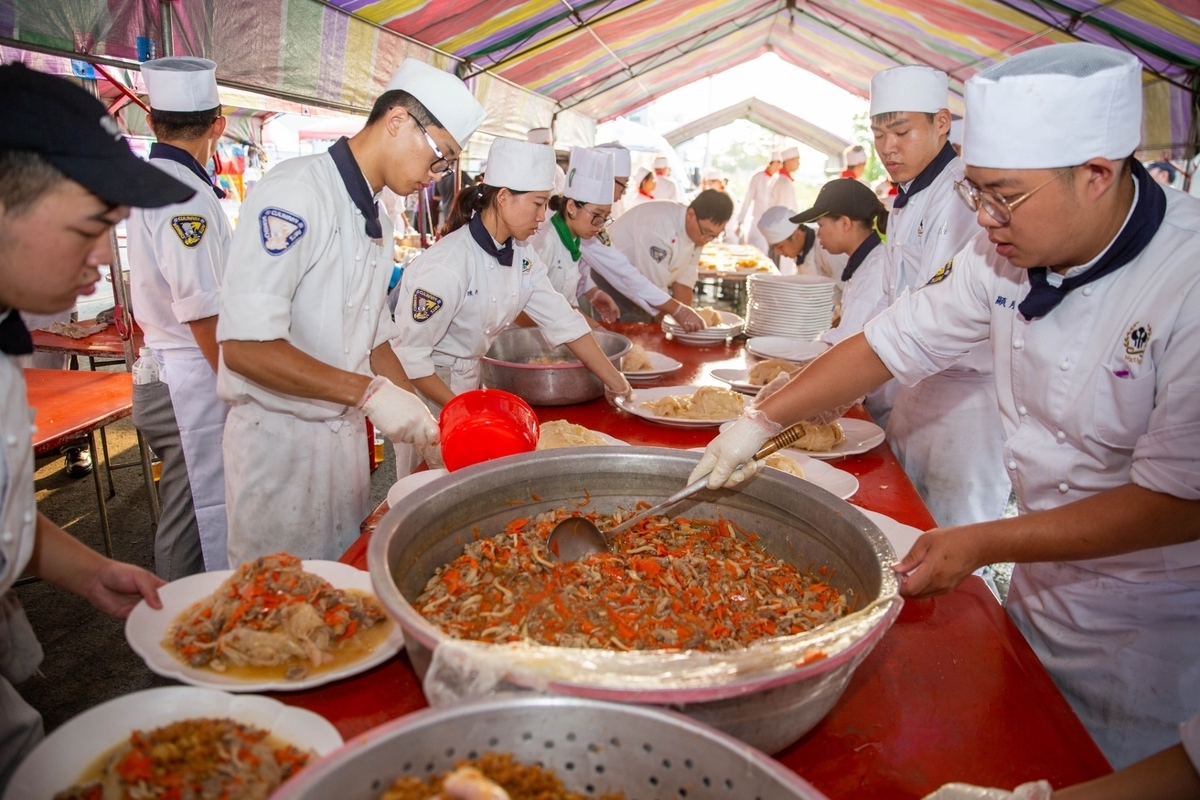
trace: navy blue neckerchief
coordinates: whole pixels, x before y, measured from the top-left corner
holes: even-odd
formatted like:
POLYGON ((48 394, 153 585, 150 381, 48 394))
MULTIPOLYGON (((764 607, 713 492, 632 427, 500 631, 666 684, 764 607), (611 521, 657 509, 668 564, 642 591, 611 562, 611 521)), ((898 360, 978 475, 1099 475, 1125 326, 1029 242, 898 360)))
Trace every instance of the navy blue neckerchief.
POLYGON ((1150 176, 1141 163, 1134 159, 1132 163, 1132 173, 1138 185, 1138 197, 1129 219, 1102 257, 1083 273, 1063 280, 1060 286, 1053 286, 1047 281, 1048 267, 1039 267, 1028 269, 1031 290, 1017 308, 1028 321, 1045 316, 1059 304, 1070 291, 1099 279, 1131 262, 1147 247, 1164 220, 1166 209, 1166 196, 1161 186, 1150 176))
POLYGON ((806 236, 805 244, 801 251, 794 260, 799 264, 803 263, 815 246, 817 239, 816 232, 812 227, 805 225, 798 226, 806 231, 806 236))
POLYGON ((868 237, 859 245, 849 259, 843 271, 841 278, 842 282, 849 281, 867 257, 875 248, 881 244, 881 240, 877 231, 872 231, 868 237))
POLYGON ((514 253, 513 241, 511 237, 507 239, 502 247, 497 248, 495 241, 487 230, 482 221, 481 213, 476 213, 470 220, 468 226, 473 239, 487 254, 497 259, 502 266, 511 267, 513 263, 514 253))
POLYGON ((18 310, 12 308, 0 322, 0 352, 13 356, 26 355, 34 352, 32 340, 18 310))
POLYGON ((905 207, 912 196, 929 187, 957 155, 952 146, 947 142, 937 155, 910 184, 908 190, 898 186, 898 193, 893 204, 893 209, 901 209, 905 207))
POLYGON ((225 199, 226 192, 214 184, 211 177, 197 159, 185 150, 162 142, 156 142, 151 145, 149 159, 161 159, 175 162, 185 167, 202 179, 212 188, 218 199, 225 199))
POLYGON ((383 231, 378 206, 367 182, 349 147, 348 140, 344 135, 328 149, 345 187, 352 201, 364 217, 364 229, 368 238, 376 240, 383 238, 383 231))

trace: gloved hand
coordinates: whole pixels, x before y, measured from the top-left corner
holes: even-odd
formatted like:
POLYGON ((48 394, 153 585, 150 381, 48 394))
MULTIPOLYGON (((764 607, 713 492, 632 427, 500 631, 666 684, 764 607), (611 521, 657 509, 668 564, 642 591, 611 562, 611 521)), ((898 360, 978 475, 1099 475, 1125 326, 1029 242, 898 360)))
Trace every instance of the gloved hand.
POLYGON ((375 376, 357 406, 381 433, 394 442, 401 442, 420 446, 437 442, 439 437, 438 425, 426 407, 417 396, 399 387, 383 376, 375 376))
POLYGON ((962 783, 953 783, 944 785, 936 791, 926 796, 923 800, 1050 800, 1053 791, 1047 780, 1024 783, 1011 791, 989 788, 984 788, 962 783))
POLYGON ((629 382, 624 375, 619 375, 624 387, 615 390, 607 386, 605 389, 605 398, 609 404, 619 408, 616 401, 619 399, 627 403, 632 401, 633 397, 633 391, 629 382))
POLYGON ((692 332, 704 329, 706 326, 703 320, 695 310, 688 306, 678 302, 677 305, 670 313, 673 319, 687 332, 692 332))
POLYGON ((782 431, 782 426, 772 421, 761 411, 752 407, 746 411, 726 430, 718 435, 708 446, 698 465, 689 478, 689 484, 708 474, 708 487, 714 489, 733 486, 753 476, 760 467, 760 463, 753 461, 753 457, 768 439, 782 431))
POLYGON ((597 289, 586 295, 593 308, 599 315, 602 322, 609 324, 616 322, 620 316, 620 308, 610 295, 601 290, 597 289))
POLYGON ((751 403, 751 408, 756 408, 765 400, 769 397, 782 389, 790 380, 792 376, 785 372, 778 375, 762 387, 751 403))

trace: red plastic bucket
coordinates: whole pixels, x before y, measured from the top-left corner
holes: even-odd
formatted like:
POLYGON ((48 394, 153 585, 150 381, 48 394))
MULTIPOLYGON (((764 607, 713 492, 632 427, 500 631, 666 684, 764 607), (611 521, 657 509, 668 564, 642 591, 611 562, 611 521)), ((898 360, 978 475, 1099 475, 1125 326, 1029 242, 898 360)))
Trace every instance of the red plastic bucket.
POLYGON ((506 456, 529 452, 536 450, 540 429, 536 415, 528 404, 514 394, 494 389, 478 389, 458 395, 444 406, 440 415, 440 423, 442 456, 447 469, 451 472, 468 466, 506 456))

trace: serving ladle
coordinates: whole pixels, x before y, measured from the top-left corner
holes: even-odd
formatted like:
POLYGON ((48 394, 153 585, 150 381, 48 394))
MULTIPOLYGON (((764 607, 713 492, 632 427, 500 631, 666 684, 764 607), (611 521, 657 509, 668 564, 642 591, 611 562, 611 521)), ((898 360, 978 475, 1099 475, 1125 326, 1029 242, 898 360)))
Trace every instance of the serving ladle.
MULTIPOLYGON (((677 503, 706 488, 708 476, 704 476, 660 503, 603 532, 592 521, 580 516, 568 517, 556 525, 551 532, 547 544, 551 559, 558 561, 573 561, 582 559, 594 554, 607 551, 612 538, 650 517, 660 514, 677 503)), ((768 440, 754 456, 753 461, 761 461, 774 453, 795 443, 806 431, 802 422, 790 427, 768 440)))

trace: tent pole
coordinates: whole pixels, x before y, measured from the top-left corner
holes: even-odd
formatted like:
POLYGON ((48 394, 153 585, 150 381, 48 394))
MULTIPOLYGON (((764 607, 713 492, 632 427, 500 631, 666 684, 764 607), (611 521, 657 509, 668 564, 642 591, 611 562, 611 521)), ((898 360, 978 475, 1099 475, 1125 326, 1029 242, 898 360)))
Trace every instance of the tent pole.
POLYGON ((174 55, 172 23, 173 17, 172 0, 160 0, 159 4, 160 16, 160 37, 162 49, 161 57, 166 57, 174 55))

